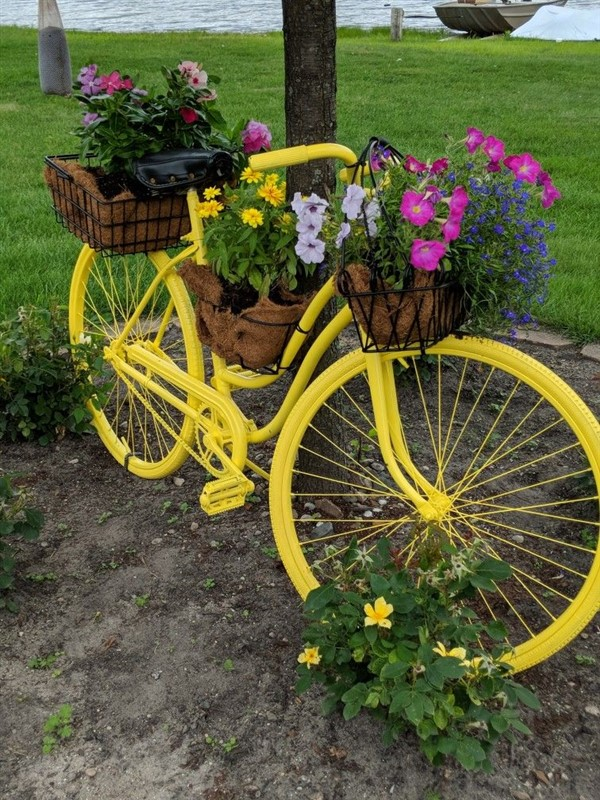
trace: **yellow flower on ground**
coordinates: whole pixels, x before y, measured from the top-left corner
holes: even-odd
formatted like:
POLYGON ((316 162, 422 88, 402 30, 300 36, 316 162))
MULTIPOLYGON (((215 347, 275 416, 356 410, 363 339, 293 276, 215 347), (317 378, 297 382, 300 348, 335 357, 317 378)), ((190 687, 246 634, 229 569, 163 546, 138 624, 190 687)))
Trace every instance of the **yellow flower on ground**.
POLYGON ((208 187, 203 191, 203 195, 206 200, 211 200, 217 197, 221 194, 221 189, 217 187, 208 187))
POLYGON ((242 222, 254 228, 256 228, 262 225, 264 220, 263 214, 260 210, 253 208, 249 208, 251 209, 246 209, 241 212, 241 216, 242 222))
POLYGON ((457 647, 447 650, 443 643, 437 641, 437 647, 433 647, 433 652, 438 654, 443 657, 452 657, 457 658, 463 661, 466 659, 466 649, 462 647, 457 647))
POLYGON ((306 664, 306 665, 309 670, 311 665, 317 665, 321 662, 321 657, 319 653, 319 647, 306 647, 303 652, 300 653, 298 657, 298 662, 306 664))
POLYGON ((391 622, 388 618, 394 610, 392 605, 386 602, 385 598, 381 596, 375 600, 374 606, 369 603, 364 605, 365 618, 364 623, 365 627, 375 625, 388 629, 391 628, 391 622))
POLYGON ((216 218, 218 215, 224 208, 223 204, 213 199, 211 199, 197 204, 196 209, 197 213, 200 218, 209 218, 211 217, 216 218))
POLYGON ((281 205, 285 199, 284 191, 279 187, 273 184, 268 184, 266 183, 257 190, 257 195, 271 204, 276 207, 281 205))
POLYGON ((254 170, 250 167, 246 167, 241 174, 241 180, 245 181, 248 183, 260 183, 263 177, 261 172, 254 170))

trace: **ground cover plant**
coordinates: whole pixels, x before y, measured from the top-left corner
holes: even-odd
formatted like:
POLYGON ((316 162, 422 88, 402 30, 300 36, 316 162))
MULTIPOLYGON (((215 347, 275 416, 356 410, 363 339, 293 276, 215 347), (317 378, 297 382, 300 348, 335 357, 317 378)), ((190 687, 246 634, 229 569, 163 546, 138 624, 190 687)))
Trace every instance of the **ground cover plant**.
MULTIPOLYGON (((592 111, 600 72, 595 43, 539 42, 496 37, 476 40, 407 31, 400 43, 389 41, 389 32, 340 31, 338 41, 338 140, 357 150, 372 134, 386 136, 404 152, 437 153, 440 132, 462 137, 467 125, 493 131, 500 138, 510 141, 516 152, 530 148, 553 177, 564 198, 556 212, 557 230, 555 240, 556 272, 541 320, 582 340, 599 339, 597 262, 599 245, 596 221, 600 212, 600 167, 588 154, 600 150, 600 129, 592 111)), ((25 302, 46 304, 51 296, 64 300, 80 243, 56 224, 41 177, 43 156, 75 151, 73 131, 81 115, 75 99, 41 94, 36 59, 37 34, 32 30, 4 27, 0 68, 4 90, 0 128, 3 144, 3 189, 0 221, 1 319, 25 302)), ((259 118, 272 128, 274 147, 284 144, 283 93, 283 43, 280 33, 258 36, 191 33, 141 34, 100 34, 68 32, 72 64, 120 64, 141 82, 150 82, 163 63, 171 63, 175 57, 199 59, 223 79, 218 88, 220 106, 226 118, 259 118), (261 79, 248 79, 248 63, 254 72, 261 79)))

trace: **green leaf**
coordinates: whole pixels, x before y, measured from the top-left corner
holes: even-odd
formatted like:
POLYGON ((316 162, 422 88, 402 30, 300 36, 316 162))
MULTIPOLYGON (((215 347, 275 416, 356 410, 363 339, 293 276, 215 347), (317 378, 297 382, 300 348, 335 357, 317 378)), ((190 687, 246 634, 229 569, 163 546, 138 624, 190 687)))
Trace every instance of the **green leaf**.
POLYGON ((385 664, 381 670, 380 675, 381 679, 392 679, 400 677, 406 674, 411 665, 405 662, 397 661, 397 662, 385 664))
POLYGON ((393 696, 389 708, 390 713, 397 714, 402 712, 412 701, 413 695, 414 693, 409 689, 405 689, 393 693, 393 696))
POLYGON ((507 634, 507 630, 505 625, 501 620, 497 619, 489 623, 485 626, 485 630, 492 639, 499 641, 505 638, 507 634))
POLYGON ((414 726, 418 725, 424 717, 424 698, 419 694, 414 693, 410 704, 405 709, 405 715, 414 726))
POLYGON ((514 690, 519 701, 533 710, 539 710, 541 706, 540 702, 536 695, 529 689, 519 684, 513 683, 514 690))
POLYGON ((505 717, 500 714, 493 714, 490 718, 490 723, 493 728, 499 733, 504 733, 507 729, 509 727, 509 723, 505 717))
POLYGON ((388 580, 382 576, 375 573, 370 574, 370 586, 376 597, 384 596, 386 592, 389 592, 390 586, 388 580))

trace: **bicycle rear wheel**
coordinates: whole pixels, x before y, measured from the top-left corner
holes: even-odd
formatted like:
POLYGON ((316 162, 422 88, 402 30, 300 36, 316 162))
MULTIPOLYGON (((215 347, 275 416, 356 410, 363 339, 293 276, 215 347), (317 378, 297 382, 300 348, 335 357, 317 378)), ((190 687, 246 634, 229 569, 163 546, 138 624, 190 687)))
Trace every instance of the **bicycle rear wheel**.
MULTIPOLYGON (((600 607, 600 555, 598 551, 600 462, 600 425, 576 394, 550 370, 517 350, 493 341, 449 338, 429 350, 424 358, 418 352, 380 355, 396 364, 392 387, 385 387, 396 396, 404 441, 414 465, 445 498, 435 528, 457 546, 482 538, 489 552, 511 564, 513 575, 493 593, 481 594, 475 602, 480 615, 502 619, 508 629, 510 644, 515 648, 512 664, 516 670, 527 668, 556 652, 581 631, 600 607)), ((325 577, 332 552, 343 550, 354 536, 368 551, 382 536, 389 539, 408 565, 416 563, 432 529, 389 475, 381 455, 373 414, 365 358, 371 358, 358 350, 335 363, 316 380, 296 405, 278 440, 271 472, 271 512, 276 542, 284 564, 296 588, 303 597, 325 577)))
POLYGON ((98 394, 88 405, 97 432, 110 453, 132 473, 144 478, 162 478, 177 469, 187 457, 194 442, 195 428, 193 420, 169 402, 168 396, 173 396, 193 407, 194 400, 171 385, 162 377, 140 368, 140 379, 133 378, 118 367, 119 361, 128 362, 128 349, 133 344, 140 344, 163 360, 176 365, 198 380, 204 379, 202 354, 195 330, 193 309, 185 286, 175 271, 170 271, 148 292, 158 273, 170 261, 166 252, 123 256, 105 256, 85 246, 79 258, 72 279, 69 312, 71 340, 77 342, 92 337, 104 343, 105 351, 104 369, 98 379, 98 394), (120 335, 135 311, 141 315, 121 343, 120 335), (160 394, 148 384, 149 380, 165 392, 160 394))

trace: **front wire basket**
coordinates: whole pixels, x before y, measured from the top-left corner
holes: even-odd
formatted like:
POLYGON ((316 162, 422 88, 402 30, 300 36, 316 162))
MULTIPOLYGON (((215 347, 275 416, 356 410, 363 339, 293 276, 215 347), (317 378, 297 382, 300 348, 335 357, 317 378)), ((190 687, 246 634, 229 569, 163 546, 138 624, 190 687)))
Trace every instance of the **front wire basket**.
POLYGON ((57 220, 72 233, 95 250, 124 254, 150 252, 180 245, 180 238, 191 230, 185 194, 163 194, 151 197, 117 196, 110 200, 99 196, 90 172, 77 163, 77 155, 46 156, 44 177, 50 190, 57 220))

